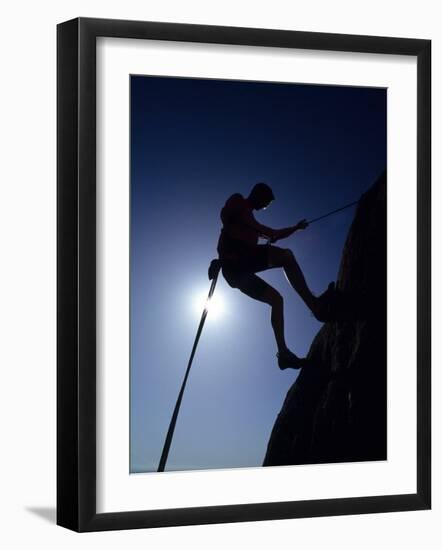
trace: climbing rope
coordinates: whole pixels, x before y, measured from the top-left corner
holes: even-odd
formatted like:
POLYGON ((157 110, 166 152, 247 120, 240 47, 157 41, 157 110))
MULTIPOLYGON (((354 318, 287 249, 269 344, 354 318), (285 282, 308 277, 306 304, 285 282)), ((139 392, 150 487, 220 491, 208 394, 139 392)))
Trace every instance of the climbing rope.
POLYGON ((179 411, 185 388, 192 364, 199 341, 205 322, 208 312, 209 303, 214 293, 221 265, 218 260, 213 260, 210 265, 209 270, 209 278, 212 280, 206 303, 200 321, 190 356, 185 374, 175 407, 171 419, 160 460, 157 472, 164 472, 172 440, 179 411))
POLYGON ((339 208, 320 216, 309 221, 308 222, 309 225, 318 221, 326 218, 332 215, 348 208, 358 203, 359 203, 360 199, 356 201, 354 201, 344 206, 339 208))
MULTIPOLYGON (((310 225, 318 221, 326 218, 333 215, 354 205, 360 202, 361 198, 360 200, 354 201, 344 206, 327 213, 311 220, 307 221, 308 225, 310 225)), ((268 245, 270 245, 274 243, 278 239, 267 238, 266 243, 268 245)))

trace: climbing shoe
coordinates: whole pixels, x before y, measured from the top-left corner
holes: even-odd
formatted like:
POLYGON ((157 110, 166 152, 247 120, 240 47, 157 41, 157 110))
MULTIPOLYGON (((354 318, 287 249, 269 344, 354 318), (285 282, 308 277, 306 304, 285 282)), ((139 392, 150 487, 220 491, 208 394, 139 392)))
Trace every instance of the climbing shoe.
POLYGON ((312 312, 316 319, 321 322, 326 322, 334 320, 336 295, 335 290, 335 283, 331 282, 325 292, 317 298, 317 305, 312 312))
POLYGON ((278 365, 281 370, 284 370, 288 368, 297 369, 303 368, 307 363, 307 359, 297 357, 294 353, 287 349, 283 352, 279 352, 276 354, 278 361, 278 365))

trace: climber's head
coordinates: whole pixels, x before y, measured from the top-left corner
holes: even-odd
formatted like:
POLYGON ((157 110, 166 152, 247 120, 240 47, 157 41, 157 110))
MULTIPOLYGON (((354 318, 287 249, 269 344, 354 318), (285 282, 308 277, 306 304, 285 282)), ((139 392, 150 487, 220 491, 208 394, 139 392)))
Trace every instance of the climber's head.
POLYGON ((254 209, 259 210, 267 207, 275 198, 272 189, 266 183, 260 182, 255 185, 250 193, 248 198, 252 205, 254 209))

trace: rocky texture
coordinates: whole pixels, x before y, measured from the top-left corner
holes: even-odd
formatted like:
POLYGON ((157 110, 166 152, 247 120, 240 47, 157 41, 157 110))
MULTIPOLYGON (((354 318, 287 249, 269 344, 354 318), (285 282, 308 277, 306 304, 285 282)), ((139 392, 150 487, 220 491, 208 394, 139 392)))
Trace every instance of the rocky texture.
POLYGON ((385 172, 361 198, 344 247, 337 283, 339 320, 324 325, 315 337, 308 354, 311 364, 303 369, 288 393, 273 428, 263 465, 268 466, 386 459, 386 228, 386 177, 385 172))

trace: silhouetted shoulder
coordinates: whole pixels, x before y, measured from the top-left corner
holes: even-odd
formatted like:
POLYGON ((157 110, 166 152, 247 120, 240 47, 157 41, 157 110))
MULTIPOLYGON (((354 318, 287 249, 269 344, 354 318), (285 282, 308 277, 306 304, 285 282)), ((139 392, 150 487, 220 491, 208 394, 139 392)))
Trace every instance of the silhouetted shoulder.
POLYGON ((229 206, 227 205, 233 206, 243 204, 245 200, 243 196, 239 193, 235 193, 228 198, 225 204, 225 206, 229 206))
POLYGON ((239 193, 235 193, 228 198, 224 206, 221 211, 221 218, 224 224, 225 223, 230 220, 234 216, 241 212, 245 205, 245 198, 239 193))

